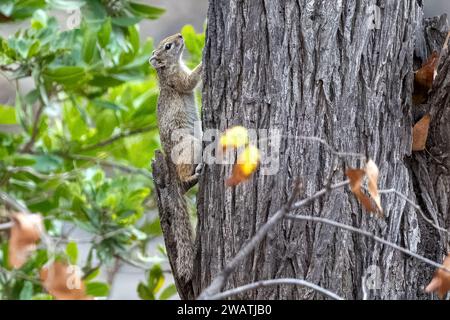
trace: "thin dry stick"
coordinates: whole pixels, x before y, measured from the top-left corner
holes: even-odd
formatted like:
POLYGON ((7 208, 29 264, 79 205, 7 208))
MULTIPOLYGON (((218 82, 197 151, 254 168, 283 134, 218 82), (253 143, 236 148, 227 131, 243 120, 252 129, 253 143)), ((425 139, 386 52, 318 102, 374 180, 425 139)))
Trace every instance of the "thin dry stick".
POLYGON ((101 166, 113 168, 117 169, 121 171, 133 174, 137 174, 142 175, 150 179, 153 179, 152 174, 149 172, 145 170, 120 164, 109 160, 104 160, 93 157, 81 155, 77 155, 57 154, 60 156, 64 157, 64 158, 73 160, 78 161, 86 161, 98 163, 101 166))
POLYGON ((426 216, 424 212, 421 210, 420 206, 415 203, 406 196, 400 192, 394 189, 387 189, 385 190, 379 190, 380 195, 381 194, 390 194, 392 193, 403 199, 420 213, 424 220, 438 230, 447 234, 447 235, 450 234, 449 231, 441 227, 434 222, 426 216))
POLYGON ((341 188, 348 185, 350 181, 341 182, 319 191, 310 197, 294 203, 297 194, 294 192, 286 205, 277 211, 256 233, 249 241, 246 245, 243 246, 235 256, 215 278, 211 283, 200 295, 198 299, 208 299, 208 297, 213 296, 220 292, 226 281, 231 274, 239 265, 255 248, 265 237, 270 230, 290 211, 305 206, 309 204, 333 190, 341 188))
POLYGON ((32 175, 38 178, 43 180, 64 179, 68 179, 74 176, 76 176, 76 174, 79 170, 76 169, 70 172, 58 174, 43 174, 37 171, 30 167, 7 167, 7 172, 12 173, 27 173, 32 175))
POLYGON ((0 224, 0 231, 6 230, 12 228, 12 226, 15 224, 12 222, 8 222, 6 223, 0 224))
POLYGON ((117 141, 118 140, 132 136, 148 132, 157 129, 157 126, 153 125, 152 125, 150 126, 149 126, 133 130, 122 132, 116 135, 115 135, 108 139, 89 146, 87 146, 79 150, 79 152, 85 152, 94 150, 111 144, 117 141))
MULTIPOLYGON (((31 215, 32 213, 26 206, 22 204, 18 201, 8 194, 2 191, 0 191, 0 201, 9 206, 15 210, 22 213, 31 215)), ((44 244, 49 248, 50 252, 54 248, 54 244, 51 238, 47 234, 43 232, 41 235, 41 238, 44 244)), ((11 225, 9 227, 13 226, 14 222, 10 221, 11 225)))
POLYGON ((338 228, 359 234, 397 250, 417 259, 429 265, 443 270, 450 273, 450 270, 441 264, 424 257, 398 245, 383 239, 367 231, 363 230, 344 224, 331 220, 324 218, 311 216, 295 215, 290 214, 285 216, 286 219, 297 221, 305 221, 316 222, 334 226, 338 228))
POLYGON ((13 209, 17 211, 22 212, 27 214, 31 214, 31 211, 25 206, 20 203, 15 199, 5 192, 4 192, 0 190, 0 201, 7 205, 13 209))
POLYGON ((302 286, 310 288, 327 296, 335 300, 344 300, 343 298, 330 291, 312 283, 304 280, 287 278, 281 278, 283 279, 278 279, 264 280, 252 283, 235 288, 231 289, 215 295, 208 298, 208 300, 220 300, 258 288, 282 285, 291 285, 302 286))
POLYGON ((32 134, 30 139, 22 149, 22 152, 27 152, 31 150, 36 141, 37 136, 39 132, 39 122, 45 107, 43 104, 41 104, 38 109, 34 122, 32 130, 32 134))
MULTIPOLYGON (((302 140, 314 142, 317 142, 323 145, 331 154, 341 158, 349 157, 354 158, 358 158, 363 160, 366 161, 367 159, 366 155, 360 153, 342 152, 337 151, 325 140, 321 138, 313 136, 292 136, 280 135, 277 137, 282 137, 287 139, 302 140)), ((269 140, 273 139, 275 137, 271 137, 269 138, 259 139, 258 142, 260 143, 269 140)))
POLYGON ((341 152, 336 151, 332 146, 323 139, 317 137, 305 136, 296 136, 293 138, 297 139, 311 141, 318 142, 325 146, 329 151, 332 154, 336 156, 341 158, 346 157, 350 157, 359 158, 367 161, 367 157, 364 155, 359 153, 341 152))

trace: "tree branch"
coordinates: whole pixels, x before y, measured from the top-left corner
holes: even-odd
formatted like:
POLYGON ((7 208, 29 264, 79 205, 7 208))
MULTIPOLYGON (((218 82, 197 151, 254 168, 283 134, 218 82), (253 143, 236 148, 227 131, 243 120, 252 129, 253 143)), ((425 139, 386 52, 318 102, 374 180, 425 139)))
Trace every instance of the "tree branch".
POLYGON ((133 174, 137 174, 142 175, 150 179, 154 179, 151 173, 145 170, 125 165, 120 164, 113 161, 108 160, 104 160, 93 157, 81 155, 74 155, 59 153, 56 154, 67 159, 78 161, 82 161, 95 162, 104 167, 108 167, 117 169, 121 171, 133 174))
POLYGON ((11 227, 15 224, 12 222, 8 222, 6 223, 0 224, 0 231, 7 230, 11 228, 13 228, 11 227))
POLYGON ((450 270, 441 264, 438 263, 397 245, 393 243, 383 239, 367 231, 363 230, 344 224, 331 220, 319 217, 298 215, 286 215, 286 219, 297 221, 305 221, 316 222, 325 224, 337 227, 341 229, 345 230, 362 235, 371 239, 375 241, 383 244, 417 259, 429 265, 443 270, 450 273, 450 270))
POLYGON ((343 298, 330 291, 312 283, 304 280, 284 278, 285 279, 280 279, 264 280, 252 283, 228 290, 218 294, 208 297, 207 300, 222 300, 230 297, 236 295, 252 290, 263 287, 266 287, 282 285, 289 285, 302 286, 310 288, 327 296, 335 300, 344 300, 343 298))
POLYGON ((21 152, 25 153, 31 151, 32 148, 36 141, 37 136, 39 132, 39 125, 40 119, 44 110, 45 106, 43 103, 41 103, 36 114, 33 124, 32 133, 31 138, 21 150, 21 152))
POLYGON ((216 295, 221 290, 229 276, 239 265, 256 247, 265 237, 270 230, 290 211, 303 207, 309 204, 333 190, 341 188, 348 185, 349 181, 348 180, 330 186, 317 192, 313 195, 305 199, 294 203, 295 198, 297 195, 295 191, 294 192, 286 205, 279 210, 263 225, 249 241, 246 245, 244 245, 231 261, 226 266, 213 280, 209 286, 200 294, 199 299, 208 299, 208 297, 216 295))
POLYGON ((157 129, 157 126, 153 125, 133 130, 122 132, 118 134, 113 136, 110 138, 92 145, 88 146, 85 147, 80 149, 79 152, 85 152, 94 150, 111 144, 117 141, 118 140, 132 136, 148 132, 157 129))
POLYGON ((426 222, 427 222, 435 228, 440 231, 443 232, 448 235, 450 234, 449 231, 441 227, 427 217, 420 207, 420 206, 415 203, 406 196, 398 191, 394 189, 387 189, 385 190, 379 190, 380 195, 381 194, 390 194, 392 193, 403 199, 409 204, 417 210, 426 222))
POLYGON ((31 214, 31 211, 25 206, 20 203, 15 199, 5 192, 4 192, 0 190, 0 199, 3 203, 7 205, 13 209, 20 212, 28 214, 31 214))
POLYGON ((196 299, 192 283, 193 274, 194 256, 193 229, 189 220, 189 215, 184 196, 184 191, 182 186, 179 182, 173 163, 166 158, 162 152, 158 151, 155 154, 155 159, 152 164, 152 169, 154 180, 155 191, 161 227, 168 256, 177 289, 181 299, 188 300, 196 299))

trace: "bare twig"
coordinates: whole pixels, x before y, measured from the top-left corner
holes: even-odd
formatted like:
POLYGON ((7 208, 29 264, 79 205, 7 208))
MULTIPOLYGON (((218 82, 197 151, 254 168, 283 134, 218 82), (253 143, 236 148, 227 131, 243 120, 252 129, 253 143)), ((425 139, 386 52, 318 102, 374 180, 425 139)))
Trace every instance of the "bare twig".
POLYGON ((425 221, 429 223, 431 225, 438 230, 447 234, 448 235, 450 234, 449 231, 441 227, 427 217, 420 207, 420 206, 415 203, 411 200, 405 195, 394 189, 387 189, 385 190, 379 190, 380 195, 381 194, 390 194, 392 193, 396 195, 404 200, 418 211, 425 221))
MULTIPOLYGON (((295 135, 293 136, 281 135, 278 137, 282 137, 288 139, 298 140, 302 140, 320 143, 321 144, 333 155, 340 158, 345 158, 347 157, 361 159, 365 161, 367 161, 367 159, 366 155, 360 153, 342 152, 337 151, 325 140, 321 138, 313 136, 307 136, 295 135)), ((267 137, 269 138, 259 139, 260 144, 261 142, 273 139, 273 137, 267 137)))
POLYGON ((23 213, 30 214, 31 214, 31 211, 25 206, 20 203, 15 199, 5 192, 4 192, 0 190, 0 200, 5 204, 15 210, 23 213))
POLYGON ((37 111, 35 118, 33 122, 32 134, 30 139, 21 150, 21 152, 27 152, 31 151, 32 148, 36 141, 37 136, 39 132, 39 127, 40 119, 45 108, 45 104, 41 103, 37 111))
POLYGON ((282 285, 289 285, 302 286, 310 288, 316 291, 321 293, 326 296, 335 300, 344 300, 343 298, 330 291, 323 288, 310 282, 304 280, 296 279, 285 278, 281 279, 264 280, 252 283, 228 290, 223 292, 207 298, 209 300, 220 300, 258 288, 282 285))
POLYGON ((120 164, 109 160, 104 160, 93 157, 81 155, 77 155, 61 154, 58 153, 58 155, 64 158, 73 160, 78 161, 85 161, 98 163, 100 165, 106 167, 114 168, 128 173, 142 175, 150 179, 153 179, 151 173, 145 170, 125 165, 120 164))
POLYGON ((52 239, 62 243, 76 242, 77 243, 90 243, 99 244, 103 241, 125 232, 129 230, 128 228, 121 228, 110 232, 108 232, 102 235, 95 235, 92 237, 80 238, 58 237, 52 237, 52 239))
POLYGON ((12 173, 18 173, 22 172, 24 173, 28 173, 40 179, 44 180, 63 179, 67 179, 75 175, 77 171, 78 170, 74 170, 70 172, 67 172, 59 174, 43 174, 37 171, 30 167, 7 167, 7 172, 12 173))
POLYGON ((441 269, 450 273, 450 270, 443 266, 443 265, 424 257, 398 245, 383 239, 367 231, 331 220, 324 218, 311 216, 295 215, 289 214, 291 215, 286 215, 286 219, 297 221, 305 221, 321 223, 333 226, 345 230, 362 235, 392 248, 403 253, 419 260, 431 266, 441 269))
POLYGON ((244 245, 236 255, 214 279, 208 287, 200 294, 199 299, 206 299, 219 293, 228 278, 231 274, 239 265, 254 249, 265 237, 267 234, 289 211, 303 207, 309 204, 333 190, 341 188, 348 185, 350 181, 341 182, 319 191, 313 195, 303 200, 294 203, 297 194, 294 192, 286 205, 277 211, 256 233, 249 241, 246 245, 244 245))
POLYGON ((0 224, 0 231, 7 230, 11 228, 13 228, 11 227, 15 224, 12 222, 8 222, 6 223, 0 224))
POLYGON ((358 158, 366 161, 367 159, 365 155, 360 153, 340 152, 336 151, 332 146, 323 139, 317 137, 307 136, 295 136, 295 139, 317 142, 323 145, 328 149, 330 153, 338 157, 344 158, 345 157, 349 157, 358 158))
MULTIPOLYGON (((7 205, 13 209, 24 214, 33 214, 26 206, 22 204, 17 200, 8 194, 2 191, 0 191, 0 199, 3 203, 7 205)), ((50 236, 49 236, 44 232, 42 232, 41 237, 42 241, 45 245, 49 249, 51 253, 53 253, 51 250, 55 248, 53 241, 50 236)))
POLYGON ((111 144, 117 141, 118 140, 132 136, 148 132, 156 129, 158 127, 154 125, 150 126, 149 126, 133 130, 125 131, 113 136, 110 138, 92 145, 88 146, 85 147, 79 150, 79 152, 85 152, 94 150, 111 144))

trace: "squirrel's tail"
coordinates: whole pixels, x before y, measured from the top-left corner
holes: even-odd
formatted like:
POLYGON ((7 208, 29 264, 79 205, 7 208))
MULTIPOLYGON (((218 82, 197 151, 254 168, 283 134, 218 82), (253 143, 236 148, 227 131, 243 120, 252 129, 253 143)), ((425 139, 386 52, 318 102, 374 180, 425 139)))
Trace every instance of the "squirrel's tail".
POLYGON ((184 202, 182 207, 180 206, 178 210, 173 213, 176 215, 172 226, 174 235, 177 249, 176 265, 178 270, 179 276, 184 278, 186 282, 192 279, 194 254, 193 230, 190 222, 189 215, 185 201, 182 199, 183 203, 184 202))

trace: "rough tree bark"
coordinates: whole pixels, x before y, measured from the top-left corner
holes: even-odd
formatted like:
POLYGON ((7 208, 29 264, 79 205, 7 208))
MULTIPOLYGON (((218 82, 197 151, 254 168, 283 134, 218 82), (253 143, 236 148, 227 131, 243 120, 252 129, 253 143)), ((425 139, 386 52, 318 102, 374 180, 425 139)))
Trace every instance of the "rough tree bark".
MULTIPOLYGON (((365 154, 376 162, 380 169, 379 188, 395 189, 420 205, 425 214, 439 225, 448 228, 450 223, 448 196, 450 189, 450 125, 450 54, 444 53, 429 101, 421 106, 412 106, 414 72, 432 51, 441 49, 448 28, 445 18, 423 21, 422 0, 347 0, 337 1, 293 0, 210 0, 206 48, 204 52, 203 129, 225 129, 237 124, 254 129, 279 128, 285 136, 313 136, 325 139, 335 150, 365 154), (427 151, 411 154, 412 125, 428 111, 433 117, 427 151), (369 28, 373 4, 380 8, 380 29, 369 28)), ((333 182, 343 181, 345 168, 363 166, 360 160, 333 157, 322 145, 309 141, 283 138, 280 150, 280 171, 274 176, 257 174, 249 181, 235 188, 226 187, 224 182, 231 173, 231 166, 209 165, 204 167, 197 200, 198 220, 192 281, 179 280, 176 269, 177 245, 173 240, 171 217, 186 209, 179 189, 162 154, 158 156, 153 166, 161 220, 167 248, 180 296, 186 299, 196 298, 240 249, 273 214, 286 203, 296 179, 302 177, 305 188, 303 197, 308 197, 328 183, 330 172, 334 172, 333 182)), ((330 226, 282 221, 268 236, 228 280, 225 289, 263 279, 286 278, 304 279, 330 290, 347 299, 363 298, 362 277, 375 279, 375 287, 366 288, 369 299, 424 299, 433 298, 422 291, 433 275, 433 268, 373 241, 330 226)), ((448 251, 448 237, 432 228, 406 201, 391 194, 382 197, 385 219, 380 219, 365 213, 351 192, 338 189, 296 213, 327 218, 367 230, 385 239, 439 262, 448 251)), ((284 286, 254 290, 238 298, 263 299, 320 299, 324 298, 308 289, 284 286)))
MULTIPOLYGON (((430 46, 424 35, 422 0, 345 0, 341 1, 287 0, 210 0, 207 36, 204 60, 205 69, 203 93, 203 127, 223 130, 237 124, 250 128, 280 128, 284 135, 316 136, 327 140, 336 150, 363 153, 375 160, 381 170, 379 188, 394 188, 420 204, 425 212, 442 226, 449 221, 447 200, 449 188, 448 157, 449 113, 448 78, 437 80, 446 85, 434 91, 430 104, 433 118, 430 152, 411 155, 411 137, 413 121, 412 95, 415 45, 418 58, 423 59, 429 54, 430 46), (370 29, 368 21, 373 3, 381 9, 380 29, 370 29)), ((258 280, 285 277, 302 278, 335 292, 348 299, 362 298, 361 278, 368 272, 379 270, 379 289, 368 291, 370 299, 419 299, 432 297, 423 293, 423 288, 435 272, 432 268, 372 241, 331 227, 308 223, 301 224, 283 221, 268 236, 227 282, 226 289, 258 280)), ((352 159, 335 159, 319 144, 293 139, 283 139, 280 152, 280 171, 274 176, 255 175, 252 180, 235 188, 227 188, 223 182, 230 174, 231 167, 218 165, 206 166, 200 184, 198 199, 198 220, 193 286, 194 294, 198 295, 263 223, 286 202, 296 178, 302 177, 305 185, 305 197, 322 188, 331 170, 336 170, 333 181, 342 181, 345 167, 364 165, 352 159)), ((310 207, 296 213, 312 214, 360 227, 439 262, 447 251, 447 238, 428 226, 419 214, 403 200, 392 195, 382 196, 386 219, 378 219, 364 212, 348 190, 336 190, 310 207)), ((239 297, 257 299, 309 299, 322 297, 307 289, 280 286, 276 288, 254 290, 239 297)), ((441 67, 448 68, 449 58, 441 67)))

